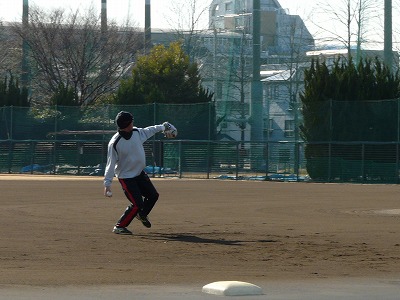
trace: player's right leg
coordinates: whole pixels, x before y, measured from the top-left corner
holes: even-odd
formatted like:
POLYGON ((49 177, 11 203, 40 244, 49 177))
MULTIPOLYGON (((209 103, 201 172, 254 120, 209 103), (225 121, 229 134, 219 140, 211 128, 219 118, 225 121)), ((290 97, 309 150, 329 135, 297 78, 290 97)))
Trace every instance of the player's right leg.
POLYGON ((143 206, 143 201, 141 193, 139 188, 134 178, 122 179, 120 177, 119 181, 127 198, 131 203, 126 209, 125 211, 117 222, 113 230, 114 233, 123 234, 133 234, 128 230, 126 229, 130 224, 137 214, 139 210, 141 210, 143 206))

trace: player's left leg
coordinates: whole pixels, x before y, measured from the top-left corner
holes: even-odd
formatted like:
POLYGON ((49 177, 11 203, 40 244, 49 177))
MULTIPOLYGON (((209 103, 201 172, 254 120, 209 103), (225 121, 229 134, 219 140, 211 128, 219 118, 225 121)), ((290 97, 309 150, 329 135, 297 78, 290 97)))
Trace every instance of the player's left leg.
POLYGON ((143 197, 143 208, 138 212, 137 217, 138 219, 142 221, 143 225, 147 227, 151 227, 151 223, 149 221, 147 217, 155 205, 159 197, 159 194, 154 186, 150 180, 150 179, 147 174, 143 171, 138 177, 141 177, 137 181, 139 187, 142 195, 143 197))

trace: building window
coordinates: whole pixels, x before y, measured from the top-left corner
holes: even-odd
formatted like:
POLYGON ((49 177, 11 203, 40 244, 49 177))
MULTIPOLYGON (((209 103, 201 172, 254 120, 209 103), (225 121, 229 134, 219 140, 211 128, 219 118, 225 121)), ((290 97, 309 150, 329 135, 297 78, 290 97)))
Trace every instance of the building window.
POLYGON ((264 128, 265 130, 269 130, 272 131, 273 129, 273 119, 271 118, 269 119, 264 119, 264 128))
POLYGON ((279 97, 279 87, 276 85, 274 85, 274 92, 273 90, 274 94, 274 99, 278 99, 279 97))
POLYGON ((266 90, 266 97, 270 99, 272 99, 272 86, 270 85, 269 84, 266 90))
POLYGON ((295 125, 294 120, 285 120, 285 124, 284 135, 286 137, 294 137, 294 133, 295 125))
POLYGON ((266 94, 267 98, 272 99, 278 99, 279 97, 279 89, 278 85, 277 85, 272 84, 267 87, 267 91, 266 94))
POLYGON ((233 6, 232 2, 228 2, 226 3, 225 4, 225 12, 231 12, 233 7, 233 6))
POLYGON ((223 89, 222 82, 217 82, 216 91, 216 98, 218 99, 222 99, 222 91, 223 89))
POLYGON ((240 13, 246 12, 246 1, 244 0, 237 0, 236 3, 236 11, 240 13))
POLYGON ((212 10, 212 16, 216 16, 218 13, 219 9, 219 5, 218 4, 214 6, 212 10))
POLYGON ((264 120, 264 132, 268 132, 268 138, 273 133, 274 127, 273 125, 274 123, 272 118, 268 119, 264 119, 263 122, 264 120))

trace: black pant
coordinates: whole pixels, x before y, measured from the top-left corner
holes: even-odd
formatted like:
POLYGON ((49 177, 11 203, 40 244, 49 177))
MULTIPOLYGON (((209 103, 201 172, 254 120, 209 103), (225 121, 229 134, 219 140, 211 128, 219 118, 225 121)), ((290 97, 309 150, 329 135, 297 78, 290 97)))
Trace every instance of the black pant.
POLYGON ((127 208, 116 224, 117 227, 127 227, 138 213, 142 216, 147 216, 151 211, 158 199, 159 195, 146 173, 142 170, 141 174, 133 178, 118 179, 126 196, 131 203, 127 208))

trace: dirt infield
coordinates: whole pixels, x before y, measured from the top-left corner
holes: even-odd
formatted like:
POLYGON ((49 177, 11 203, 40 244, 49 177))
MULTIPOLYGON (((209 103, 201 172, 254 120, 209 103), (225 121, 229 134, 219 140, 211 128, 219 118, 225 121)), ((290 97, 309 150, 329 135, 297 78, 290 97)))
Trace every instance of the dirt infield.
POLYGON ((117 182, 113 183, 114 197, 110 199, 103 197, 102 177, 81 177, 0 175, 0 242, 0 284, 48 285, 177 284, 203 284, 220 280, 241 280, 256 283, 268 280, 358 277, 399 277, 400 273, 400 185, 362 185, 202 180, 154 179, 154 183, 160 193, 160 198, 150 217, 154 227, 147 229, 136 220, 130 226, 134 236, 121 236, 111 233, 112 227, 128 203, 117 182))

